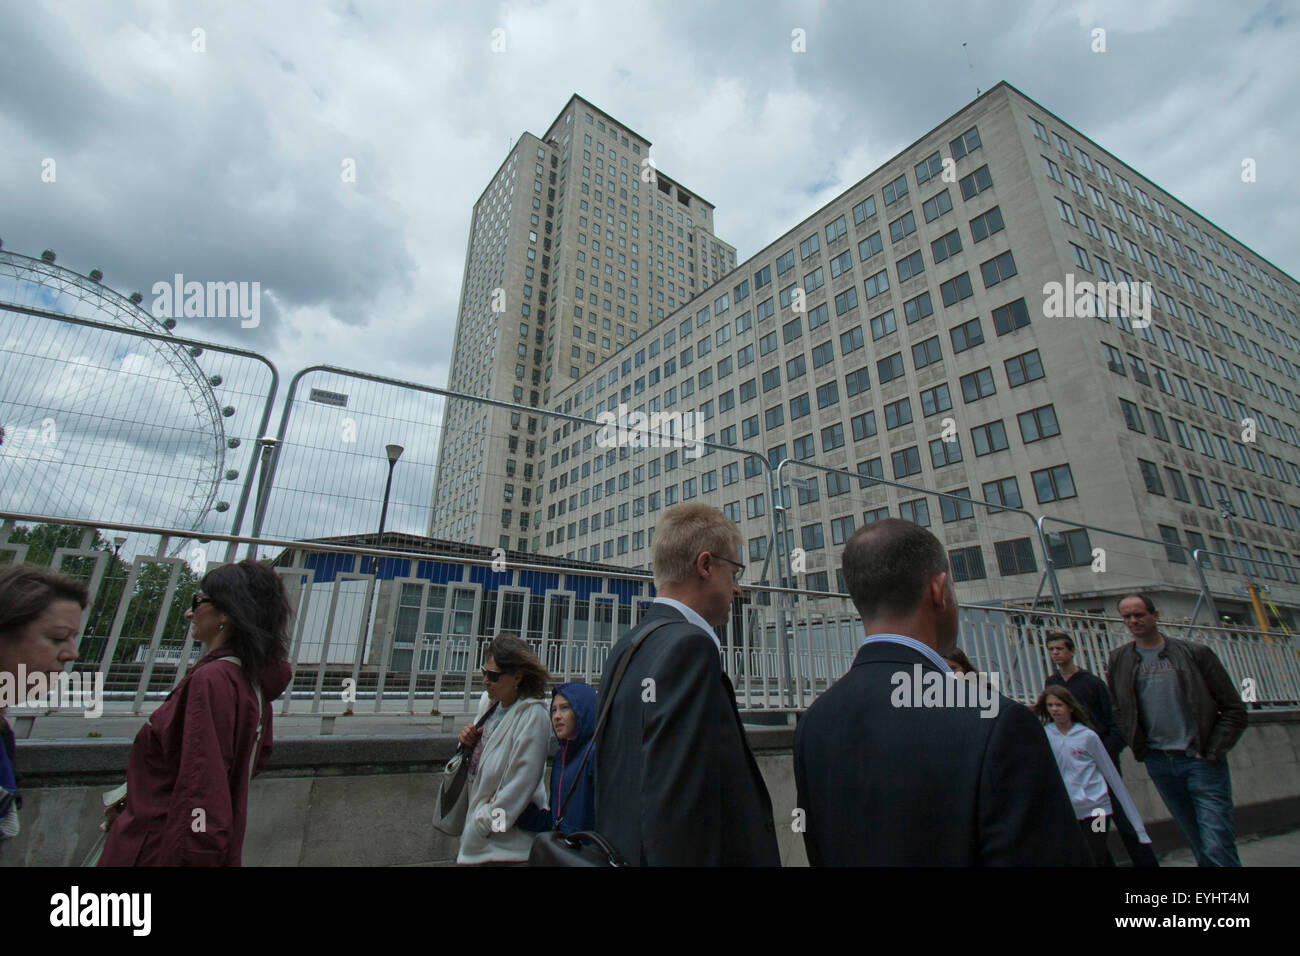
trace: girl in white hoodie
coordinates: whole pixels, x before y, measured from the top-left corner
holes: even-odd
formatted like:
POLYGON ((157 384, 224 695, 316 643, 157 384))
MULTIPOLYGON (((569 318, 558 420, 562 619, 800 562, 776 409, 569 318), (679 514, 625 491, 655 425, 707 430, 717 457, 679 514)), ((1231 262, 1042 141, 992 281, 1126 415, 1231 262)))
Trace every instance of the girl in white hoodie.
POLYGON ((468 808, 457 860, 460 864, 526 864, 535 834, 518 824, 550 806, 543 778, 552 736, 549 708, 543 697, 549 676, 526 642, 513 635, 501 634, 487 648, 483 671, 485 692, 479 704, 476 722, 495 704, 495 709, 480 729, 471 724, 460 733, 460 741, 470 752, 468 808))
POLYGON ((1107 785, 1131 823, 1141 843, 1151 844, 1139 814, 1100 738, 1091 728, 1087 716, 1073 695, 1062 686, 1052 685, 1045 689, 1034 706, 1034 711, 1044 723, 1046 735, 1055 757, 1081 829, 1097 865, 1115 866, 1106 846, 1106 837, 1112 814, 1107 785))

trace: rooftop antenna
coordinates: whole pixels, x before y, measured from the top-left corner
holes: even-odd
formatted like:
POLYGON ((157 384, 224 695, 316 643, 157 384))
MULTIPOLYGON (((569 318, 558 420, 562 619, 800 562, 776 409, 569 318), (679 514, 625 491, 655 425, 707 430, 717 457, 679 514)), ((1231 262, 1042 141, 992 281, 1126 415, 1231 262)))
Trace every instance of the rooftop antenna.
MULTIPOLYGON (((966 52, 968 63, 970 69, 972 82, 975 82, 975 77, 972 60, 966 42, 962 42, 962 47, 966 52)), ((982 94, 977 83, 976 86, 976 96, 977 98, 982 94)))

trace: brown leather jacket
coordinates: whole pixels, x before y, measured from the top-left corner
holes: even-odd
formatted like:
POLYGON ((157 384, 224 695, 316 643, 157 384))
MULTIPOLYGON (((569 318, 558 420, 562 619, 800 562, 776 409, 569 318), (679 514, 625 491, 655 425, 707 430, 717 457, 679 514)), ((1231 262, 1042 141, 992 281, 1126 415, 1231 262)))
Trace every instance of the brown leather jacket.
MULTIPOLYGON (((1213 651, 1205 645, 1165 636, 1165 647, 1159 654, 1172 662, 1178 677, 1183 699, 1196 726, 1196 749, 1203 758, 1214 761, 1222 760, 1243 734, 1248 724, 1247 710, 1233 681, 1213 651)), ((1140 720, 1136 684, 1140 658, 1133 640, 1112 651, 1107 665, 1107 680, 1113 701, 1116 724, 1133 751, 1135 759, 1143 761, 1148 750, 1145 731, 1140 720)))

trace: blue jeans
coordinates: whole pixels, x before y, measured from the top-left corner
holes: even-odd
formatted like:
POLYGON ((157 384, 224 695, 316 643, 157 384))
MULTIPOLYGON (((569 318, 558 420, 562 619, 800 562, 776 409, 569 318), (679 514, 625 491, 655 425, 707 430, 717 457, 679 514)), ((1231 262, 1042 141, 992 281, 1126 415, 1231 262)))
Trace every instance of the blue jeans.
POLYGON ((1236 849, 1230 776, 1226 760, 1214 762, 1178 754, 1152 751, 1145 756, 1144 764, 1152 781, 1193 851, 1198 866, 1241 866, 1236 849))

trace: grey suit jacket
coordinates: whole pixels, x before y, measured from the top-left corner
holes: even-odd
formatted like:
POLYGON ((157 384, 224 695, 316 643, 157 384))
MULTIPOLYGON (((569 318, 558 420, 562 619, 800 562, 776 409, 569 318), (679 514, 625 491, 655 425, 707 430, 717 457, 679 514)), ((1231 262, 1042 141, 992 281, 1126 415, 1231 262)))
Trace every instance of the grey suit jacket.
POLYGON ((596 828, 632 865, 669 866, 776 866, 780 863, 769 795, 747 742, 735 703, 734 689, 722 670, 718 650, 711 637, 668 605, 655 604, 638 625, 615 645, 606 663, 598 701, 598 714, 605 703, 607 686, 634 637, 661 622, 669 622, 649 636, 632 657, 597 743, 596 828))

